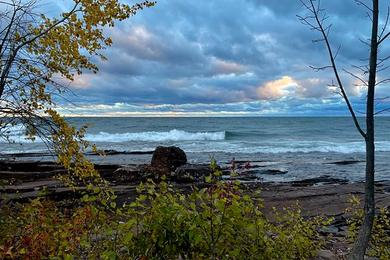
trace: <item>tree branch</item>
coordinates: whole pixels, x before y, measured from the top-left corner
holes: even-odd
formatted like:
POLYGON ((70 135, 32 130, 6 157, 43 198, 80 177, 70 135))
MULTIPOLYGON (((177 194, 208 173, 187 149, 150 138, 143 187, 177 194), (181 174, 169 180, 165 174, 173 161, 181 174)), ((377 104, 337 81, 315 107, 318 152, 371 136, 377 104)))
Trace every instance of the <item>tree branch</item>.
POLYGON ((345 91, 343 84, 339 75, 338 69, 335 61, 335 57, 332 50, 329 40, 328 35, 323 25, 323 20, 320 16, 321 8, 320 10, 319 6, 315 7, 313 0, 309 0, 309 4, 307 4, 302 0, 301 0, 302 4, 312 13, 316 24, 315 26, 306 18, 304 18, 306 23, 314 27, 319 29, 317 30, 321 33, 327 49, 331 63, 331 66, 333 70, 336 80, 341 92, 341 94, 347 105, 349 111, 351 115, 356 128, 363 138, 366 138, 366 134, 361 127, 353 108, 351 103, 345 91))

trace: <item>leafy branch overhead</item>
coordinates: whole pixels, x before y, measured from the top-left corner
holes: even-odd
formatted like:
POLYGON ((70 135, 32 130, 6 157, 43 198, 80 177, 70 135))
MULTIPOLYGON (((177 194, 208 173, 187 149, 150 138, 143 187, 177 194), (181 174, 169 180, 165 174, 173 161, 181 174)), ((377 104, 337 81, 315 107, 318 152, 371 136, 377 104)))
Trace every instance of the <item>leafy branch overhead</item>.
POLYGON ((72 81, 76 75, 86 70, 97 72, 98 68, 93 61, 93 57, 105 58, 102 53, 105 48, 111 46, 112 40, 104 34, 104 28, 115 26, 116 22, 129 18, 144 8, 154 6, 154 2, 146 1, 132 5, 121 4, 118 0, 74 0, 70 10, 55 17, 49 17, 39 11, 40 1, 34 0, 24 1, 20 0, 0 1, 0 14, 2 21, 0 32, 0 115, 8 118, 0 120, 0 136, 6 139, 7 131, 1 131, 17 122, 25 124, 28 129, 35 129, 29 134, 46 136, 47 132, 42 125, 48 126, 47 121, 43 118, 48 110, 55 106, 54 96, 63 94, 67 89, 64 79, 72 81))

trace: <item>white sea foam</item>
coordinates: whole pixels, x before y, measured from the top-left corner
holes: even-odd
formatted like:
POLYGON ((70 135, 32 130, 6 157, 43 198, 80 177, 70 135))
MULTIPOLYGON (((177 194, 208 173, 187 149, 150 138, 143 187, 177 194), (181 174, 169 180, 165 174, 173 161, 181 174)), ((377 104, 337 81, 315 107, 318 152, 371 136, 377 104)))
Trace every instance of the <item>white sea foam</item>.
POLYGON ((113 133, 101 132, 98 134, 87 134, 86 139, 92 142, 117 142, 136 141, 151 142, 180 141, 216 141, 225 139, 225 132, 188 132, 180 130, 175 129, 165 132, 154 132, 156 131, 133 133, 113 133))
MULTIPOLYGON (((308 153, 312 152, 337 153, 361 153, 365 151, 365 147, 364 142, 358 141, 341 142, 323 141, 301 141, 297 140, 275 141, 263 141, 260 136, 258 141, 254 141, 250 142, 242 140, 231 140, 225 131, 213 132, 202 131, 198 132, 191 132, 174 129, 169 131, 154 131, 140 132, 112 133, 102 132, 95 134, 87 133, 86 139, 92 143, 97 143, 100 148, 105 149, 114 149, 130 151, 154 150, 156 143, 167 143, 179 146, 187 152, 200 153, 208 152, 217 153, 219 152, 252 154, 259 153, 270 153, 274 154, 283 153, 308 153)), ((32 141, 28 139, 24 136, 25 129, 23 125, 16 125, 8 129, 9 139, 15 143, 27 144, 23 147, 27 151, 37 149, 37 147, 33 146, 32 141)), ((390 141, 376 141, 376 151, 381 152, 390 152, 390 141)), ((34 141, 35 145, 43 142, 39 137, 34 141)), ((20 149, 14 146, 5 147, 7 150, 20 149)), ((5 141, 0 139, 0 143, 6 143, 5 141)))
MULTIPOLYGON (((364 142, 348 142, 342 143, 319 141, 304 141, 300 142, 296 141, 268 143, 258 143, 230 142, 211 143, 196 143, 182 144, 181 146, 185 151, 197 153, 207 152, 218 153, 218 152, 251 154, 260 153, 269 153, 273 154, 286 153, 308 153, 313 152, 332 153, 341 153, 345 154, 354 153, 363 153, 365 150, 364 142)), ((390 152, 390 141, 378 141, 376 144, 376 151, 381 152, 390 152)))
MULTIPOLYGON (((106 142, 117 143, 134 141, 149 142, 160 142, 173 141, 177 142, 182 141, 216 141, 225 139, 225 132, 188 132, 180 130, 175 129, 165 132, 157 132, 153 131, 145 132, 123 133, 113 133, 101 132, 97 134, 87 134, 85 139, 91 142, 106 142)), ((33 142, 24 135, 25 128, 21 125, 16 125, 9 129, 8 137, 10 141, 17 143, 30 143, 33 142)), ((36 138, 35 142, 42 142, 41 138, 36 138)))
MULTIPOLYGON (((3 139, 0 139, 0 143, 5 143, 9 142, 18 143, 32 143, 33 141, 25 136, 26 129, 24 125, 20 124, 16 124, 16 125, 5 128, 1 134, 3 136, 7 136, 8 139, 7 140, 3 139)), ((43 141, 39 138, 36 138, 35 142, 41 142, 43 141)))

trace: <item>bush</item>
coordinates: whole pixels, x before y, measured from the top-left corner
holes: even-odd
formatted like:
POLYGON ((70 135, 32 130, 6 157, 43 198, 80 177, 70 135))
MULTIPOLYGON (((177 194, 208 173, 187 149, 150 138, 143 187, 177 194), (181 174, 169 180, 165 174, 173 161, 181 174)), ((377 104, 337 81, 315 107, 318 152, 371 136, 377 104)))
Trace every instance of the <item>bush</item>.
POLYGON ((134 257, 144 256, 151 257, 159 256, 163 258, 214 258, 275 259, 305 259, 315 255, 322 243, 316 230, 320 226, 326 224, 324 220, 320 218, 305 221, 301 216, 299 210, 286 210, 280 214, 276 212, 274 222, 269 221, 262 212, 262 205, 253 201, 247 194, 243 196, 238 183, 226 183, 218 182, 205 189, 196 189, 188 195, 173 191, 171 187, 164 183, 159 184, 157 193, 155 183, 150 182, 139 189, 146 195, 141 195, 136 202, 130 204, 129 215, 134 216, 125 225, 132 230, 136 230, 135 234, 131 233, 125 244, 134 257), (134 221, 135 218, 142 221, 134 221))
MULTIPOLYGON (((376 257, 382 260, 386 260, 390 259, 390 214, 389 210, 385 208, 381 208, 378 212, 374 219, 374 223, 368 253, 369 256, 376 257)), ((361 207, 361 203, 359 197, 354 196, 348 201, 352 206, 346 210, 352 214, 351 218, 347 222, 349 227, 348 232, 348 239, 352 242, 357 238, 358 232, 363 220, 364 212, 361 207)))
POLYGON ((109 202, 99 203, 88 201, 84 206, 71 210, 60 210, 54 203, 41 199, 27 204, 2 210, 8 210, 1 220, 0 227, 2 234, 0 252, 0 258, 43 258, 47 257, 74 258, 133 259, 203 259, 207 258, 218 259, 234 258, 245 259, 305 259, 315 256, 323 243, 317 231, 320 227, 329 224, 329 220, 318 217, 304 220, 299 209, 274 210, 272 219, 268 219, 262 212, 263 206, 261 201, 255 201, 243 193, 240 183, 220 181, 217 174, 207 177, 208 187, 202 189, 194 188, 186 192, 175 190, 174 187, 164 182, 157 184, 150 180, 138 187, 138 196, 134 202, 118 207, 109 202), (112 205, 111 209, 100 205, 112 205))

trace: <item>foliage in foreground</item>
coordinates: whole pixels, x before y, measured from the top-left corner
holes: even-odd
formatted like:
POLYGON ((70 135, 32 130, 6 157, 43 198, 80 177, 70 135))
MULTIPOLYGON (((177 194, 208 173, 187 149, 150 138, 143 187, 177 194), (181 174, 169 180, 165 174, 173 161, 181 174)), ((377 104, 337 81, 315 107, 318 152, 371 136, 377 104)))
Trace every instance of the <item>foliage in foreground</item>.
POLYGON ((263 214, 261 201, 255 201, 243 193, 239 183, 225 182, 218 181, 215 176, 210 176, 208 188, 199 189, 195 188, 190 192, 181 192, 164 182, 156 184, 151 180, 139 186, 136 200, 119 208, 113 203, 103 203, 112 207, 103 207, 101 203, 89 202, 72 210, 59 208, 55 203, 44 199, 37 199, 27 204, 4 208, 0 224, 1 239, 0 258, 83 257, 102 257, 106 259, 150 258, 155 259, 187 258, 192 259, 197 258, 284 259, 304 259, 314 256, 323 243, 317 231, 322 226, 330 223, 319 217, 308 220, 303 219, 298 209, 287 209, 273 214, 272 221, 263 214))
MULTIPOLYGON (((386 260, 390 259, 390 211, 386 208, 381 208, 376 216, 375 216, 372 234, 368 251, 368 255, 373 257, 377 257, 382 260, 386 260)), ((354 196, 349 200, 351 207, 346 211, 352 213, 352 217, 348 221, 349 229, 348 235, 348 239, 352 242, 356 240, 359 229, 360 225, 361 226, 364 213, 363 209, 361 207, 361 202, 359 198, 354 196)))

